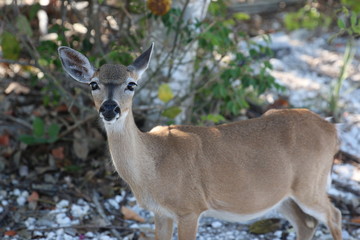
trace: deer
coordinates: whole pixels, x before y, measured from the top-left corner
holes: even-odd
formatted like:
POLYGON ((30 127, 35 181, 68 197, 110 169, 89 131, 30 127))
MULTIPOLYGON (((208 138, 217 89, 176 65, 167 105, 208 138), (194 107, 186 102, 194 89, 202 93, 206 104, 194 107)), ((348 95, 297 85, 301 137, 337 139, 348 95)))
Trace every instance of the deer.
POLYGON ((139 56, 128 66, 117 64, 104 64, 99 69, 94 68, 87 57, 74 49, 64 46, 58 47, 58 53, 65 72, 78 82, 89 85, 96 109, 106 132, 111 159, 118 174, 129 186, 139 205, 153 212, 155 225, 155 240, 172 240, 175 223, 178 226, 178 240, 196 240, 199 217, 210 216, 230 221, 245 222, 275 211, 287 219, 296 231, 297 240, 311 240, 319 223, 326 224, 334 240, 342 240, 341 213, 331 202, 327 193, 334 157, 339 147, 337 131, 334 125, 309 110, 299 109, 269 110, 258 118, 212 126, 202 126, 180 125, 158 126, 147 132, 140 131, 135 122, 132 110, 133 95, 142 75, 148 69, 154 46, 153 42, 150 47, 139 56))

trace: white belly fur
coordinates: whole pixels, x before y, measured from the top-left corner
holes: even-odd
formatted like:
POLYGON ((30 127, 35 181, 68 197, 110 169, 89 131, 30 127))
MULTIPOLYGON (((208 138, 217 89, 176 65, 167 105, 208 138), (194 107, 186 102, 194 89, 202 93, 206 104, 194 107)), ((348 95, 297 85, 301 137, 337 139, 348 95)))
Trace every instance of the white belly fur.
POLYGON ((231 222, 240 222, 245 223, 243 222, 248 222, 257 218, 263 217, 264 216, 269 217, 275 215, 276 215, 276 210, 282 203, 285 199, 284 199, 272 207, 261 211, 260 212, 256 212, 252 214, 240 214, 224 211, 222 210, 210 209, 204 212, 203 212, 201 216, 218 218, 219 219, 231 222))

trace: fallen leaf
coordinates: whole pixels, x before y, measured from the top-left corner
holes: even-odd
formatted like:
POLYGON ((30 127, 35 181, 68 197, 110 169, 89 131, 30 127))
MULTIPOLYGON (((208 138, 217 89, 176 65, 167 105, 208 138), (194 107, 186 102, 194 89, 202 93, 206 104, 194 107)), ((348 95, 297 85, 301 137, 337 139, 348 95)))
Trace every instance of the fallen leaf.
POLYGON ((133 220, 141 223, 145 222, 145 219, 138 215, 137 213, 130 209, 126 207, 122 206, 121 208, 121 212, 123 215, 125 220, 133 220))
POLYGON ((7 236, 13 236, 17 235, 17 232, 13 230, 9 230, 5 232, 4 235, 7 236))
POLYGON ((68 112, 68 108, 66 104, 62 104, 60 105, 57 107, 56 107, 55 111, 61 113, 63 113, 68 112))
POLYGON ((7 88, 5 89, 5 93, 7 94, 11 94, 9 93, 14 92, 16 94, 26 94, 30 93, 30 89, 28 87, 24 86, 17 82, 11 82, 7 88))
POLYGON ((352 218, 351 221, 352 223, 356 223, 360 224, 360 216, 358 217, 352 218))
POLYGON ((0 145, 7 146, 9 146, 10 140, 9 134, 3 134, 5 135, 1 135, 0 138, 0 145))
POLYGON ((60 159, 64 159, 65 155, 64 157, 64 147, 63 146, 56 148, 52 149, 51 154, 55 157, 53 158, 60 159))
POLYGON ((28 202, 35 202, 39 200, 39 194, 35 191, 34 191, 31 193, 32 194, 28 196, 28 202))
POLYGON ((277 230, 281 227, 279 219, 263 219, 265 220, 260 220, 254 223, 249 226, 249 230, 251 233, 258 234, 265 234, 271 232, 273 232, 277 230))

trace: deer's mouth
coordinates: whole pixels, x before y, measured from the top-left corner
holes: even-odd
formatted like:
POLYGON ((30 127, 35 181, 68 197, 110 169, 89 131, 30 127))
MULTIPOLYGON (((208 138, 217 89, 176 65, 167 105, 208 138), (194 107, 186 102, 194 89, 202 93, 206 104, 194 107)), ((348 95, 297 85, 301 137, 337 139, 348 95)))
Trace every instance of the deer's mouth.
POLYGON ((110 124, 115 122, 116 120, 120 118, 121 111, 119 106, 115 101, 111 100, 106 100, 101 106, 99 110, 99 114, 101 119, 106 123, 110 124))
POLYGON ((115 116, 105 115, 102 113, 98 114, 100 115, 100 117, 104 122, 105 123, 110 124, 114 123, 120 118, 120 114, 116 114, 115 116))

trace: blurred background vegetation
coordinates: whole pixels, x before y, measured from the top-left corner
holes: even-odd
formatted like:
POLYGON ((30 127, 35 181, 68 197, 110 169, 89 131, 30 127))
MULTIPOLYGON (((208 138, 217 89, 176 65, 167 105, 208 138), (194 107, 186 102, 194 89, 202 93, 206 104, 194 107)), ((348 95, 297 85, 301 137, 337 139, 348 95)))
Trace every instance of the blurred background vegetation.
MULTIPOLYGON (((69 169, 77 169, 75 162, 63 156, 76 156, 75 159, 85 159, 100 146, 104 146, 104 133, 97 131, 97 115, 93 107, 88 86, 81 86, 68 79, 63 71, 57 55, 57 48, 62 45, 69 46, 88 56, 95 67, 108 63, 129 64, 154 41, 156 51, 149 70, 137 89, 134 107, 136 121, 141 129, 148 130, 156 124, 187 123, 206 125, 241 119, 248 108, 267 104, 258 97, 268 89, 281 93, 283 87, 276 82, 269 72, 273 68, 269 61, 274 52, 265 44, 260 44, 251 38, 257 36, 263 38, 265 43, 272 42, 268 34, 276 31, 263 20, 259 25, 259 16, 264 19, 268 16, 281 12, 278 29, 289 31, 304 28, 315 32, 334 31, 333 38, 346 35, 349 39, 341 73, 329 98, 329 112, 336 116, 340 88, 346 76, 346 68, 353 56, 352 40, 360 35, 360 2, 356 0, 310 0, 258 1, 224 0, 122 0, 0 0, 0 43, 1 87, 4 91, 1 104, 1 119, 18 124, 18 128, 4 124, 1 130, 9 132, 2 135, 6 144, 9 138, 17 148, 35 153, 39 150, 33 146, 42 146, 64 165, 69 169), (73 144, 73 148, 65 146, 69 142, 73 144)), ((2 161, 1 169, 10 164, 18 165, 20 161, 19 155, 14 162, 2 161)), ((6 158, 13 158, 17 151, 6 148, 6 158)))

